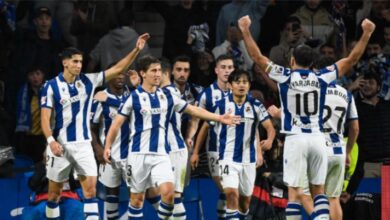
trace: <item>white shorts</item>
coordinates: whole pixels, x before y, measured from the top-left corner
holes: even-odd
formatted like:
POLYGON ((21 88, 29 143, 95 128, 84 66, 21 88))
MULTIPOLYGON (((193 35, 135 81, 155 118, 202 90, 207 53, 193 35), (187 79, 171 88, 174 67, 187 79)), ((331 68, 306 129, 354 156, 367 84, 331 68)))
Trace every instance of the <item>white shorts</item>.
POLYGON ((140 193, 145 192, 147 188, 156 187, 163 183, 169 182, 174 183, 174 176, 170 159, 168 155, 142 154, 134 154, 130 153, 127 160, 127 181, 128 185, 133 193, 140 193))
POLYGON ((290 135, 286 136, 284 150, 284 164, 283 179, 286 185, 290 187, 296 187, 305 188, 305 179, 308 179, 311 184, 316 185, 324 185, 327 172, 327 164, 328 158, 325 145, 325 139, 323 134, 301 134, 297 135, 290 135))
POLYGON ((208 164, 210 173, 212 177, 216 177, 220 176, 219 165, 219 152, 207 152, 208 160, 208 164))
POLYGON ((184 189, 185 185, 186 175, 188 160, 188 151, 186 147, 185 149, 178 151, 172 152, 171 151, 169 155, 173 169, 175 181, 175 192, 177 192, 182 193, 184 189))
POLYGON ((126 165, 127 161, 128 160, 124 159, 123 160, 112 162, 112 164, 100 164, 99 169, 99 176, 98 180, 105 186, 111 188, 115 188, 121 186, 121 182, 122 178, 125 182, 126 180, 126 165))
POLYGON ((64 151, 63 156, 59 157, 55 156, 48 145, 46 150, 47 158, 46 166, 47 172, 47 178, 55 182, 64 182, 68 180, 71 169, 73 168, 75 172, 79 175, 86 176, 97 176, 97 165, 95 159, 93 150, 90 142, 84 142, 80 143, 67 144, 62 145, 64 151))
MULTIPOLYGON (((338 156, 329 156, 328 159, 328 170, 325 185, 325 193, 328 197, 333 198, 340 197, 342 190, 344 182, 345 166, 345 155, 340 155, 338 156)), ((303 192, 306 195, 310 195, 310 191, 309 186, 307 179, 306 178, 305 185, 303 192)))
POLYGON ((254 163, 244 164, 232 162, 233 161, 220 160, 219 162, 221 174, 221 183, 224 188, 233 188, 239 190, 239 194, 248 197, 252 195, 256 176, 256 164, 254 163))

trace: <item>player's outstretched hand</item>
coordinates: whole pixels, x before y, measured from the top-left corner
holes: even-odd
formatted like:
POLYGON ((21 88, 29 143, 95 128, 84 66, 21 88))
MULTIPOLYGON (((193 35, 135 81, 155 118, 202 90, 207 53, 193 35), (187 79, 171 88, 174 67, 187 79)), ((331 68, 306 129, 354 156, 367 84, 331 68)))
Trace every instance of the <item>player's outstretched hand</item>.
POLYGON ((106 93, 104 91, 101 91, 97 92, 94 96, 94 100, 101 102, 105 102, 106 101, 108 97, 106 93))
POLYGON ((145 33, 141 35, 140 35, 137 40, 136 47, 140 50, 142 50, 144 47, 147 41, 150 37, 149 33, 145 33))
POLYGON ((240 124, 241 122, 241 117, 239 116, 227 113, 224 113, 226 114, 220 116, 220 121, 218 122, 228 125, 233 125, 240 124))
POLYGON ((238 21, 238 23, 239 27, 242 32, 249 29, 249 28, 251 24, 251 20, 249 16, 248 15, 241 17, 238 21))
POLYGON ((106 163, 111 164, 111 157, 110 153, 111 155, 111 150, 110 148, 106 146, 104 149, 103 157, 105 162, 106 163))
POLYGON ((361 25, 362 29, 364 32, 373 33, 376 27, 376 25, 370 20, 366 18, 367 19, 364 19, 361 25))
POLYGON ((50 148, 52 152, 55 156, 59 157, 63 156, 63 148, 57 141, 53 141, 49 143, 50 148))
POLYGON ((281 110, 279 108, 274 105, 273 105, 271 106, 267 109, 267 110, 270 115, 274 118, 281 118, 281 110))
POLYGON ((192 154, 190 159, 191 165, 192 170, 195 170, 199 163, 199 155, 197 153, 193 153, 195 154, 192 154))

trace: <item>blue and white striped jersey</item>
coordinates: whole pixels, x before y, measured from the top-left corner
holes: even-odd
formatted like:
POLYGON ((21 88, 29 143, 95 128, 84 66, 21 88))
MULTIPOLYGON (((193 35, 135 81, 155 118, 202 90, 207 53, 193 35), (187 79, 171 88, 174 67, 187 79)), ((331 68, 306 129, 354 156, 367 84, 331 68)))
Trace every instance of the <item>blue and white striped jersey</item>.
POLYGON ((47 82, 41 92, 41 108, 52 108, 53 110, 52 114, 55 118, 54 123, 51 124, 51 128, 53 132, 53 136, 59 143, 64 144, 78 142, 91 141, 90 126, 90 115, 93 91, 98 86, 102 85, 104 82, 105 76, 104 72, 97 73, 81 74, 78 76, 73 84, 66 83, 62 72, 56 77, 47 82))
POLYGON ((260 123, 270 118, 266 109, 260 101, 248 95, 246 100, 243 105, 239 106, 234 102, 232 94, 219 101, 218 100, 214 113, 221 114, 229 113, 241 116, 241 123, 234 126, 228 126, 217 122, 214 129, 217 133, 219 148, 219 160, 227 160, 239 163, 256 163, 256 130, 259 124, 260 123))
MULTIPOLYGON (((172 112, 172 117, 171 115, 167 130, 168 144, 168 152, 173 152, 185 149, 186 147, 183 136, 182 137, 181 130, 182 118, 182 114, 177 112, 172 112)), ((161 89, 166 93, 169 93, 170 96, 175 96, 179 99, 181 99, 181 95, 179 90, 176 88, 174 84, 170 84, 172 85, 167 86, 161 89)))
MULTIPOLYGON (((216 102, 222 99, 229 94, 230 94, 230 90, 225 92, 218 87, 217 82, 214 82, 201 93, 198 98, 198 106, 205 109, 209 111, 213 111, 213 106, 215 106, 216 102)), ((218 152, 217 139, 217 138, 216 134, 214 130, 210 128, 209 130, 207 139, 206 144, 206 151, 213 152, 218 152)))
POLYGON ((298 69, 300 70, 292 70, 275 64, 271 64, 271 69, 269 76, 274 80, 278 82, 279 93, 281 104, 282 119, 281 122, 281 132, 284 133, 296 134, 305 133, 319 133, 323 131, 323 112, 325 101, 326 88, 332 81, 336 80, 338 72, 336 65, 332 65, 315 72, 308 70, 298 69))
POLYGON ((332 153, 335 155, 340 154, 344 154, 345 152, 344 148, 345 144, 343 140, 343 136, 346 120, 358 120, 358 115, 355 103, 352 94, 342 87, 332 82, 328 87, 326 93, 324 116, 324 129, 326 140, 326 145, 329 147, 333 147, 332 153))
MULTIPOLYGON (((120 104, 124 103, 129 95, 129 91, 127 89, 121 96, 117 96, 111 93, 108 88, 103 91, 107 94, 108 98, 106 102, 98 102, 94 100, 92 110, 93 115, 92 119, 92 123, 99 125, 99 136, 101 143, 105 144, 105 139, 107 135, 109 129, 116 115, 117 115, 120 104), (114 99, 116 102, 109 101, 114 99)), ((129 145, 129 139, 130 131, 128 123, 124 123, 121 127, 111 147, 111 155, 112 159, 118 161, 127 158, 129 145)))
MULTIPOLYGON (((188 104, 197 105, 197 99, 204 89, 203 87, 192 83, 188 83, 188 81, 185 86, 184 92, 181 94, 181 98, 187 102, 188 104)), ((186 124, 187 124, 190 118, 191 117, 187 114, 183 114, 182 117, 182 122, 186 124)))
POLYGON ((168 155, 168 143, 166 131, 172 111, 178 112, 180 113, 184 111, 187 106, 187 103, 179 98, 165 93, 161 89, 157 89, 155 93, 148 93, 140 86, 130 94, 123 106, 119 108, 119 113, 125 116, 129 117, 130 129, 131 132, 130 137, 130 147, 129 149, 131 153, 168 155))

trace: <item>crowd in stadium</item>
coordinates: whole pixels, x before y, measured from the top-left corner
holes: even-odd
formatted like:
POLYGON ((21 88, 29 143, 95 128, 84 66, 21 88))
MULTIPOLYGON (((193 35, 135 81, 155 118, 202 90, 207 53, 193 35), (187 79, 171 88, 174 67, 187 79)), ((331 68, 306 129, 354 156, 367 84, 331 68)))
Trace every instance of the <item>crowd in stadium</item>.
MULTIPOLYGON (((34 162, 34 173, 25 187, 34 192, 29 209, 25 208, 24 219, 81 219, 98 219, 99 212, 109 219, 119 219, 118 204, 119 186, 126 181, 130 190, 128 213, 129 219, 141 219, 144 200, 153 205, 160 219, 189 219, 182 201, 185 188, 192 179, 211 178, 220 192, 217 204, 213 207, 219 219, 302 219, 301 210, 305 210, 308 219, 381 219, 381 193, 358 191, 361 181, 367 178, 381 178, 383 168, 390 163, 390 2, 386 0, 149 0, 142 1, 128 0, 104 1, 100 0, 0 0, 0 179, 15 176, 14 155, 23 155, 34 162), (321 165, 310 150, 302 154, 308 162, 300 167, 290 161, 291 147, 286 154, 285 143, 290 147, 294 136, 317 132, 313 125, 314 115, 318 123, 318 133, 338 133, 329 136, 323 149, 332 149, 333 156, 341 155, 340 167, 329 169, 331 160, 321 165), (98 210, 95 184, 104 184, 104 210, 98 210), (335 94, 347 102, 346 107, 329 102, 327 98, 335 94), (328 164, 326 182, 317 178, 324 164, 328 164), (300 173, 300 168, 306 180, 285 173, 300 173), (335 125, 324 127, 338 113, 335 125), (299 90, 300 86, 312 86, 313 90, 299 90), (303 80, 293 81, 297 72, 303 80), (297 100, 287 102, 293 95, 297 100), (75 192, 81 188, 83 196, 75 192)), ((322 140, 312 136, 296 136, 318 143, 322 140)))

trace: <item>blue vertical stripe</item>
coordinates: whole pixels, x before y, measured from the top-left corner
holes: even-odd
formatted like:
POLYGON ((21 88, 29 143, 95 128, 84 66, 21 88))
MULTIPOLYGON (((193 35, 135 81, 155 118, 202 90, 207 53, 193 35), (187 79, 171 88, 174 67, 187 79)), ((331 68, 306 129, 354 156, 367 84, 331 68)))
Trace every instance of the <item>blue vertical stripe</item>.
MULTIPOLYGON (((166 134, 164 136, 165 149, 168 154, 171 150, 171 146, 169 145, 168 138, 168 130, 169 124, 174 117, 175 119, 175 112, 173 111, 173 107, 174 105, 172 95, 169 89, 165 88, 163 91, 166 96, 167 100, 167 110, 165 124, 165 130, 166 134)), ((172 123, 172 128, 176 128, 175 127, 172 123)))
POLYGON ((141 136, 142 136, 143 126, 143 116, 141 113, 142 106, 141 106, 139 98, 140 98, 136 91, 134 91, 129 98, 132 98, 133 107, 134 117, 134 122, 135 128, 134 135, 132 139, 132 143, 131 150, 133 152, 140 152, 141 136))
POLYGON ((320 85, 320 95, 319 112, 319 117, 318 124, 319 122, 320 131, 324 131, 323 124, 323 111, 325 103, 326 92, 327 88, 327 83, 323 80, 319 78, 318 78, 320 85))
MULTIPOLYGON (((77 127, 76 126, 76 122, 77 116, 80 111, 80 102, 82 101, 80 97, 80 100, 71 103, 71 113, 72 115, 70 124, 68 125, 66 129, 67 133, 67 142, 76 141, 76 136, 77 130, 76 132, 77 127)), ((78 91, 76 87, 76 84, 74 84, 73 89, 68 83, 68 86, 70 97, 71 98, 78 96, 78 91)))
MULTIPOLYGON (((242 161, 244 151, 243 148, 243 140, 245 127, 245 123, 241 122, 240 124, 235 126, 235 130, 236 134, 235 134, 233 160, 233 161, 241 163, 242 161)), ((243 105, 240 110, 236 104, 234 104, 235 108, 235 115, 240 115, 242 118, 243 116, 243 107, 244 109, 243 105)))
MULTIPOLYGON (((224 153, 226 148, 227 130, 227 125, 223 124, 221 124, 220 138, 219 155, 219 159, 222 160, 224 159, 224 153)), ((219 114, 221 115, 225 114, 226 101, 225 100, 227 99, 222 99, 224 100, 216 103, 218 103, 217 107, 219 108, 219 114)), ((209 130, 213 129, 211 126, 209 130)))
POLYGON ((89 111, 88 113, 89 105, 92 103, 90 102, 91 96, 92 92, 93 94, 93 89, 94 87, 92 83, 89 79, 89 78, 84 75, 84 74, 80 76, 80 77, 85 87, 85 91, 87 95, 83 108, 83 123, 82 121, 83 129, 83 135, 85 140, 89 140, 89 136, 90 130, 88 129, 90 121, 89 118, 89 111))
POLYGON ((55 79, 49 82, 53 91, 53 97, 55 101, 54 100, 53 106, 55 110, 55 126, 53 132, 53 136, 56 140, 58 138, 59 132, 63 127, 63 107, 61 103, 60 104, 61 96, 59 90, 57 81, 55 79))
MULTIPOLYGON (((159 125, 161 115, 159 114, 154 114, 152 111, 152 123, 151 136, 153 136, 150 141, 149 150, 151 152, 156 152, 158 151, 159 137, 160 123, 159 125)), ((160 108, 160 104, 158 96, 158 92, 157 91, 153 94, 155 95, 149 94, 148 93, 149 97, 150 103, 152 109, 158 109, 160 108)))
POLYGON ((106 137, 108 133, 108 131, 112 123, 112 119, 110 117, 110 107, 105 103, 103 103, 102 106, 102 113, 104 117, 104 133, 106 137))

